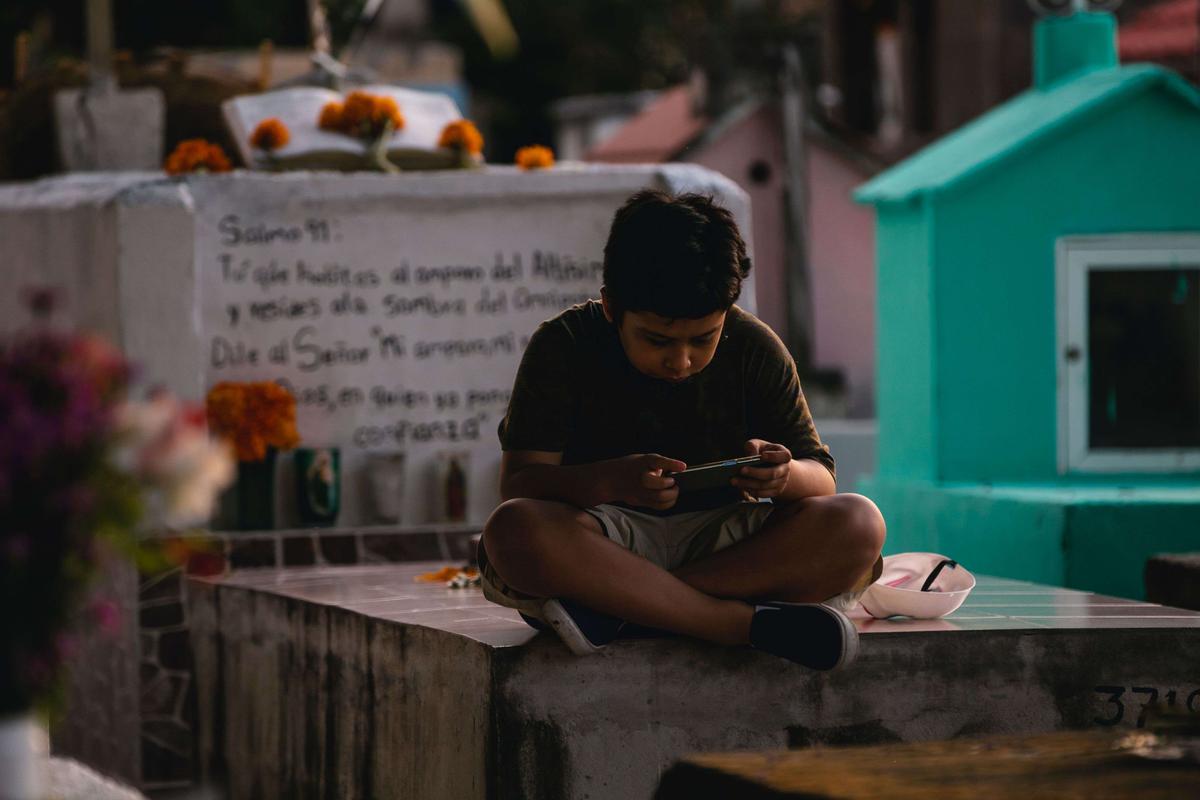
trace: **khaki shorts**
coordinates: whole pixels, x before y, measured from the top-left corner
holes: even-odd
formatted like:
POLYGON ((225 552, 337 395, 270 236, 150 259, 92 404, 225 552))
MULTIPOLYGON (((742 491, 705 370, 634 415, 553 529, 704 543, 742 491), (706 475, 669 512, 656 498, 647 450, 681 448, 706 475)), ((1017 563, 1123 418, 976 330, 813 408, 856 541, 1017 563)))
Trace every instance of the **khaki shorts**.
MULTIPOLYGON (((607 538, 668 571, 705 557, 752 535, 762 528, 775 506, 767 502, 742 502, 709 510, 683 513, 669 516, 658 516, 606 503, 586 510, 599 521, 607 538)), ((545 599, 525 594, 506 585, 490 564, 482 540, 477 551, 482 590, 486 598, 497 604, 515 609, 529 617, 540 619, 540 611, 545 599)), ((872 579, 864 581, 852 591, 830 599, 829 603, 843 611, 851 609, 872 579)))

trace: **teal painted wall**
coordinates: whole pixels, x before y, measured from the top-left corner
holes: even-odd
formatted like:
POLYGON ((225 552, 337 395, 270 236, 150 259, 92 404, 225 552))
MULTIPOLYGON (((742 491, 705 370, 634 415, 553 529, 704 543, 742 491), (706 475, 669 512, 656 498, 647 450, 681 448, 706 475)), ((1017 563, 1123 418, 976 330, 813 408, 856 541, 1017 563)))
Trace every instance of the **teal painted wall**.
POLYGON ((934 352, 932 274, 927 267, 930 251, 931 209, 922 202, 890 206, 887 213, 877 215, 878 275, 876 300, 878 357, 877 364, 877 414, 887 424, 879 426, 878 461, 880 474, 930 480, 935 474, 936 409, 934 405, 935 365, 930 355, 934 352))
POLYGON ((878 505, 887 523, 888 532, 883 555, 905 552, 931 552, 944 554, 957 560, 972 572, 1063 586, 1067 575, 1063 535, 1067 513, 1061 506, 1005 496, 980 488, 959 488, 879 477, 862 480, 858 489, 878 505))
POLYGON ((1166 90, 1149 92, 1101 114, 1092 114, 1043 144, 1032 146, 996 169, 985 170, 966 183, 927 198, 933 209, 922 218, 930 229, 926 241, 914 226, 915 206, 879 205, 879 356, 880 474, 949 481, 1018 481, 1147 483, 1196 480, 1200 473, 1166 478, 1150 475, 1057 476, 1055 241, 1059 236, 1104 233, 1200 230, 1200 113, 1166 90), (928 241, 932 243, 932 267, 927 266, 928 241))
POLYGON ((885 552, 932 551, 950 555, 974 571, 1134 598, 1143 597, 1142 570, 1150 555, 1200 549, 1200 471, 1183 474, 1057 474, 1056 240, 1063 236, 1200 231, 1200 112, 1173 92, 1159 88, 1080 117, 1042 142, 1029 145, 995 169, 984 169, 943 190, 919 195, 919 201, 878 203, 878 343, 879 474, 860 482, 859 490, 876 501, 889 524, 885 552))
POLYGON ((1151 556, 1162 553, 1193 552, 1200 548, 1200 489, 1190 502, 1161 502, 1153 504, 1096 504, 1071 507, 1065 533, 1065 548, 1068 555, 1063 585, 1111 595, 1141 599, 1144 595, 1144 565, 1151 556))
POLYGON ((1144 598, 1143 570, 1146 560, 1157 553, 1194 551, 1200 543, 1200 488, 1177 487, 1163 490, 1080 489, 942 484, 875 477, 861 481, 858 489, 877 503, 889 525, 884 555, 901 552, 936 552, 954 558, 971 571, 1137 599, 1144 598))

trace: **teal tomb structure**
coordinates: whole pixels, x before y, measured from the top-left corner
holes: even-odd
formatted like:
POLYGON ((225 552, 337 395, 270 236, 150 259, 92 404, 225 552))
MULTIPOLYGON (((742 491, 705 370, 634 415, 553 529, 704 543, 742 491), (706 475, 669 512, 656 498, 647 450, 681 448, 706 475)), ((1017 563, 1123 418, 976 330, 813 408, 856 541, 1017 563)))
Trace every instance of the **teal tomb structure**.
POLYGON ((890 526, 886 552, 931 551, 954 557, 973 571, 1139 599, 1144 562, 1153 553, 1200 550, 1200 92, 1177 74, 1155 66, 1117 64, 1115 19, 1104 12, 1041 19, 1034 29, 1035 86, 861 186, 855 199, 877 207, 879 471, 858 486, 882 508, 890 526))

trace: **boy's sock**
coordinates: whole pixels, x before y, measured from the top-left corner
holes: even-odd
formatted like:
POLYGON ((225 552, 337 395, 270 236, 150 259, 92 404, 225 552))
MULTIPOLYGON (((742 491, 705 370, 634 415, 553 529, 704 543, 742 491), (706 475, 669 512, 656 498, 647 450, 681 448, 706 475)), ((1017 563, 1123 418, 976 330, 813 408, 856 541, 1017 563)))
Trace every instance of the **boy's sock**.
POLYGON ((772 602, 756 606, 750 629, 750 642, 752 647, 790 660, 816 670, 831 670, 852 663, 857 654, 858 634, 853 623, 841 612, 820 604, 798 604, 772 602))
POLYGON ((555 631, 572 652, 578 655, 586 655, 594 653, 618 637, 626 623, 619 618, 593 610, 573 601, 565 599, 551 599, 544 603, 541 610, 542 619, 555 631))

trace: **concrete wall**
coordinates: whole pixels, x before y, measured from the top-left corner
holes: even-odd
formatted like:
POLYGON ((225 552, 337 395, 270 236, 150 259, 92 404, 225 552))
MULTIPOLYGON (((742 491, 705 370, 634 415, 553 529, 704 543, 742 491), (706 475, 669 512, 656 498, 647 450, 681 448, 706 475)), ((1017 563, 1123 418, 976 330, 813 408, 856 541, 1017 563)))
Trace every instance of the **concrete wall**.
POLYGON ((743 235, 753 247, 755 280, 758 287, 758 316, 786 341, 787 324, 786 297, 784 286, 786 223, 784 216, 781 125, 776 109, 764 106, 735 122, 701 147, 685 153, 683 158, 727 176, 748 194, 753 213, 750 225, 741 224, 743 235), (750 181, 750 165, 759 160, 766 162, 770 170, 769 179, 760 185, 750 181))
POLYGON ((140 703, 143 688, 140 671, 138 576, 133 564, 117 560, 109 564, 94 586, 95 595, 115 603, 119 611, 120 621, 115 631, 82 630, 74 642, 77 649, 71 658, 67 673, 64 714, 51 720, 51 747, 53 753, 82 761, 102 773, 133 786, 139 786, 143 773, 140 703))
POLYGON ((486 798, 486 765, 491 714, 487 648, 466 638, 441 635, 428 628, 398 625, 314 603, 192 582, 189 586, 200 718, 199 750, 203 782, 227 788, 230 798, 386 797, 407 798, 486 798))
POLYGON ((932 272, 923 265, 931 256, 928 229, 933 223, 929 207, 915 203, 881 212, 878 219, 879 247, 877 307, 878 373, 877 406, 880 425, 878 451, 879 475, 900 476, 915 480, 932 480, 937 474, 935 455, 938 432, 936 398, 939 376, 931 356, 935 340, 935 301, 932 272))
POLYGON ((814 421, 823 443, 828 446, 836 462, 838 490, 842 492, 857 491, 857 485, 863 478, 877 473, 877 454, 878 426, 875 420, 823 418, 814 421))
MULTIPOLYGON (((841 370, 847 382, 847 417, 872 418, 875 410, 875 248, 873 211, 852 202, 851 192, 867 176, 817 141, 810 141, 806 151, 809 207, 807 257, 813 336, 813 364, 841 370)), ((778 108, 766 104, 723 129, 685 158, 726 175, 749 194, 754 212, 752 230, 757 275, 759 316, 787 342, 788 328, 786 173, 778 108), (751 166, 760 160, 769 167, 769 179, 759 184, 750 179, 751 166)))
POLYGON ((879 476, 861 480, 858 489, 876 501, 889 524, 885 554, 904 552, 935 552, 951 557, 973 571, 1134 599, 1144 598, 1143 570, 1148 559, 1157 554, 1195 551, 1200 533, 1200 491, 1193 486, 1128 489, 1098 486, 1071 488, 1042 485, 933 484, 879 476))
POLYGON ((3 274, 10 290, 0 293, 0 331, 7 332, 27 324, 28 314, 22 303, 24 287, 52 285, 66 289, 68 317, 83 326, 119 340, 121 330, 118 295, 116 200, 125 188, 151 180, 151 176, 136 173, 86 174, 69 178, 0 186, 0 238, 5 250, 3 274))
POLYGON ((807 166, 809 183, 808 260, 812 295, 814 338, 814 363, 819 366, 841 368, 846 378, 848 417, 869 418, 875 416, 876 310, 875 221, 873 210, 851 201, 851 192, 867 177, 865 173, 817 141, 811 141, 808 148, 807 166))

